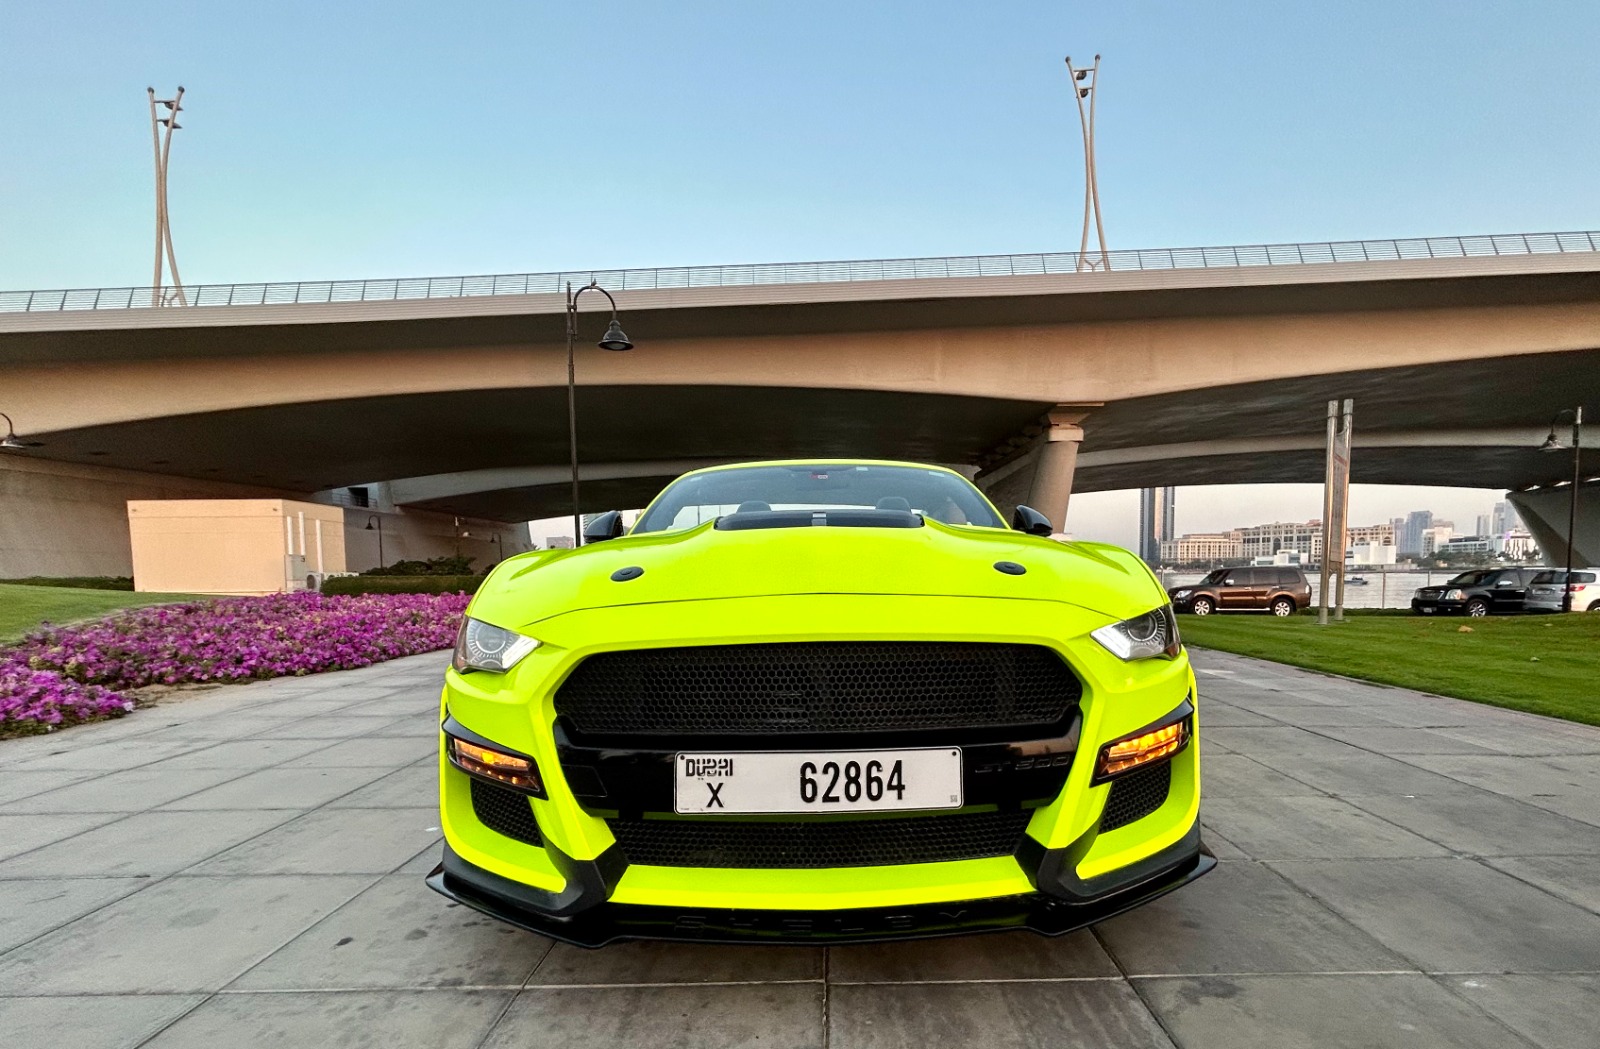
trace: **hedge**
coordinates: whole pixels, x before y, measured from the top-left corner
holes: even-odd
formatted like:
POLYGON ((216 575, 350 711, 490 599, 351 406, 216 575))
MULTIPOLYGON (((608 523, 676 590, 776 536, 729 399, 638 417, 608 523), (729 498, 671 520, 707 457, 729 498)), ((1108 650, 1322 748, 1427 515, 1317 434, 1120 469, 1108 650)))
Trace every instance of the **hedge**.
POLYGON ((436 576, 374 576, 359 575, 334 577, 324 580, 321 593, 332 595, 392 594, 416 594, 475 593, 486 577, 478 575, 436 576))
POLYGON ((0 583, 31 586, 133 592, 135 582, 129 577, 46 577, 33 576, 22 578, 0 580, 0 583))

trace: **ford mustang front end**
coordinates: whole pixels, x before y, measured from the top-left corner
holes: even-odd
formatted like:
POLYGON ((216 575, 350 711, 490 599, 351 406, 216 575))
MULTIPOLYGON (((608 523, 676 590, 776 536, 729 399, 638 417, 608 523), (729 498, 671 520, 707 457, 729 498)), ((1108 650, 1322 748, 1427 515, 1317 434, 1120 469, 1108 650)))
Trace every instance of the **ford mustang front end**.
POLYGON ((1057 541, 1012 530, 959 474, 910 464, 807 462, 721 468, 688 475, 667 488, 628 537, 571 551, 510 558, 473 600, 443 692, 440 762, 444 857, 428 884, 461 903, 555 938, 592 947, 628 937, 771 942, 847 942, 1018 927, 1056 935, 1101 920, 1183 885, 1214 865, 1200 841, 1196 685, 1162 589, 1138 559, 1115 547, 1057 541))

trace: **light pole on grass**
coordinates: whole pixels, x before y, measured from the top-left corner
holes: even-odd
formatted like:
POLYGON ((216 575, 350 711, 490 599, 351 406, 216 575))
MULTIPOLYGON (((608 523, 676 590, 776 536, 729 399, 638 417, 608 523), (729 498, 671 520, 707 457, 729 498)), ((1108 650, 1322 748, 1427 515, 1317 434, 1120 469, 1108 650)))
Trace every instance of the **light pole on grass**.
POLYGON ((24 440, 16 434, 13 421, 9 415, 0 411, 0 418, 5 421, 7 433, 0 441, 0 449, 11 450, 25 450, 40 446, 40 442, 24 440))
POLYGON ((620 327, 615 299, 609 291, 592 280, 574 292, 570 281, 566 287, 567 410, 568 418, 574 548, 582 545, 582 532, 576 408, 575 351, 577 334, 578 300, 584 292, 594 290, 604 294, 611 306, 612 314, 608 329, 597 345, 602 349, 617 352, 630 351, 634 346, 620 327))
POLYGON ((1540 447, 1540 451, 1557 452, 1567 450, 1556 435, 1556 427, 1566 415, 1572 415, 1572 440, 1573 472, 1571 484, 1569 511, 1569 524, 1566 540, 1566 569, 1563 587, 1562 609, 1563 613, 1572 611, 1573 592, 1571 586, 1579 490, 1581 479, 1581 432, 1583 413, 1581 405, 1575 408, 1563 409, 1552 418, 1549 435, 1540 447))

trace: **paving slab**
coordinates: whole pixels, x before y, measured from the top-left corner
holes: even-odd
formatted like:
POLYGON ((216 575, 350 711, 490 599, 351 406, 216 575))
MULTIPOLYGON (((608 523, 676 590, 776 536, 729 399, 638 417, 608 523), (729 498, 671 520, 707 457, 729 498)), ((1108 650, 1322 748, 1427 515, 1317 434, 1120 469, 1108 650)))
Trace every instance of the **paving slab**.
POLYGON ((20 813, 33 812, 81 813, 98 812, 139 812, 197 793, 230 780, 235 773, 225 769, 162 769, 151 766, 98 776, 14 801, 8 805, 8 811, 20 813))
MULTIPOLYGON (((70 993, 186 993, 218 990, 262 958, 359 893, 374 879, 357 876, 279 876, 275 877, 173 878, 156 884, 0 956, 0 986, 13 994, 70 993)), ((20 883, 0 883, 1 891, 20 883)))
POLYGON ((1516 971, 1524 972, 1600 971, 1600 917, 1472 859, 1438 859, 1321 861, 1276 863, 1273 868, 1389 948, 1431 972, 1516 971))
POLYGON ((1277 752, 1251 753, 1255 759, 1309 785, 1336 796, 1383 793, 1413 795, 1473 792, 1476 788, 1462 780, 1417 767, 1409 762, 1426 760, 1429 756, 1408 756, 1405 761, 1351 748, 1349 754, 1340 756, 1286 754, 1277 752))
POLYGON ((1600 1003, 1600 975, 1485 975, 1438 977, 1438 982, 1483 1010, 1543 1049, 1593 1049, 1600 1039, 1597 1029, 1596 1003, 1600 1003))
POLYGON ((398 770, 390 772, 360 789, 331 801, 331 808, 407 808, 422 805, 438 806, 439 793, 437 757, 430 756, 398 770))
POLYGON ((839 986, 829 989, 829 1049, 970 1049, 1020 1049, 1047 1046, 1057 1049, 1152 1049, 1173 1045, 1139 997, 1121 980, 1037 981, 964 984, 888 984, 839 986))
POLYGON ((1535 856, 1531 857, 1491 857, 1484 860, 1486 864, 1578 905, 1596 914, 1600 914, 1600 864, 1592 856, 1535 856))
MULTIPOLYGON (((65 879, 49 878, 0 881, 0 953, 9 950, 121 898, 149 887, 150 880, 133 878, 85 878, 65 879)), ((13 990, 0 982, 7 992, 13 990)))
POLYGON ((203 995, 98 995, 15 998, 0 997, 0 1027, 6 1045, 27 1049, 70 1045, 72 1049, 135 1049, 152 1036, 206 999, 203 995))
POLYGON ((1485 792, 1450 794, 1408 797, 1396 795, 1346 795, 1343 800, 1392 823, 1410 829, 1460 853, 1483 856, 1529 856, 1575 854, 1600 856, 1600 827, 1566 818, 1513 798, 1485 792))
POLYGON ((343 1049, 474 1049, 499 1018, 512 992, 433 991, 423 994, 411 992, 293 993, 279 994, 224 994, 213 997, 145 1044, 150 1049, 300 1049, 319 1046, 337 1046, 343 1049))
POLYGON ((830 983, 859 983, 1117 977, 1117 967, 1091 932, 1086 930, 1060 937, 1048 938, 1022 932, 895 943, 829 948, 828 970, 830 983))
POLYGON ((1215 799, 1249 797, 1326 796, 1320 791, 1242 754, 1212 754, 1210 740, 1203 744, 1201 767, 1203 806, 1215 799))
POLYGON ((484 1043, 481 1049, 523 1049, 530 1046, 558 1046, 564 1049, 615 1049, 634 1046, 655 1049, 728 1049, 757 1046, 767 1049, 821 1049, 823 1043, 823 984, 816 982, 780 984, 682 985, 642 987, 534 987, 520 993, 484 1043))
POLYGON ((303 990, 493 987, 520 988, 551 949, 551 940, 497 921, 435 895, 413 871, 386 876, 266 958, 232 983, 230 989, 303 990))
POLYGON ((1245 753, 1260 759, 1261 754, 1279 757, 1321 756, 1337 759, 1347 759, 1362 753, 1358 748, 1293 724, 1280 724, 1267 727, 1211 728, 1202 723, 1202 748, 1210 743, 1224 744, 1237 753, 1245 753))
MULTIPOLYGON (((357 737, 288 758, 282 765, 287 768, 367 767, 393 768, 397 766, 414 763, 437 752, 438 742, 432 738, 383 737, 371 738, 357 737)), ((279 743, 292 741, 257 741, 279 743)))
MULTIPOLYGON (((293 814, 279 810, 188 812, 152 811, 110 818, 116 820, 70 839, 30 851, 0 863, 0 878, 110 876, 132 877, 170 874, 187 868, 286 821, 293 814)), ((71 817, 50 816, 41 818, 59 819, 71 817)))
POLYGON ((62 839, 69 838, 95 827, 120 818, 119 814, 110 813, 59 814, 53 813, 0 815, 0 860, 32 851, 62 839))
POLYGON ((823 952, 821 948, 745 945, 685 944, 630 942, 595 951, 557 943, 535 970, 529 985, 569 985, 790 982, 823 979, 823 952))
POLYGON ((227 779, 214 787, 189 794, 165 807, 175 810, 231 809, 267 808, 276 809, 308 809, 321 806, 382 777, 387 770, 378 768, 307 769, 270 768, 227 779))
MULTIPOLYGON (((18 800, 33 797, 66 785, 87 780, 95 775, 92 770, 79 770, 39 771, 17 770, 7 767, 0 774, 0 804, 9 804, 18 800)), ((0 741, 0 749, 15 744, 20 741, 0 741)))
POLYGON ((392 872, 426 846, 441 839, 437 808, 414 808, 386 813, 383 819, 375 819, 359 811, 322 808, 287 821, 194 867, 191 873, 206 875, 243 874, 386 874, 392 872))
POLYGON ((1447 848, 1335 797, 1223 797, 1204 800, 1205 821, 1217 827, 1228 839, 1256 860, 1373 857, 1418 857, 1450 855, 1447 848))
POLYGON ((1301 973, 1402 970, 1415 968, 1406 960, 1263 865, 1250 862, 1220 862, 1211 874, 1166 897, 1095 927, 1096 934, 1123 972, 1132 975, 1230 973, 1301 973))
POLYGON ((1140 993, 1163 1025, 1185 1049, 1446 1049, 1511 1049, 1530 1045, 1506 1026, 1419 974, 1374 976, 1235 976, 1135 981, 1140 993))
POLYGON ((1381 727, 1362 726, 1354 727, 1322 723, 1315 728, 1318 733, 1374 753, 1389 755, 1420 754, 1481 754, 1494 753, 1493 749, 1447 734, 1446 730, 1388 725, 1381 727))

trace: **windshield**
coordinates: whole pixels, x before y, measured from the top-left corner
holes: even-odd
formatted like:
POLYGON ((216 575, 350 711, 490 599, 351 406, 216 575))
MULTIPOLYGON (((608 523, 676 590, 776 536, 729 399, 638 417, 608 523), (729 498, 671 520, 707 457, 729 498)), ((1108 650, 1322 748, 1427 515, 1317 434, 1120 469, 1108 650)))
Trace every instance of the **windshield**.
POLYGON ((1475 586, 1488 581, 1495 573, 1491 571, 1480 570, 1466 572, 1450 579, 1446 585, 1454 587, 1460 587, 1475 586))
POLYGON ((634 534, 685 529, 738 511, 866 509, 912 511, 946 524, 1004 528, 1004 523, 971 482, 947 471, 909 466, 816 463, 755 466, 710 471, 682 477, 667 487, 634 527, 634 534))
POLYGON ((1211 585, 1220 584, 1236 569, 1228 568, 1216 569, 1200 581, 1200 585, 1211 585))

